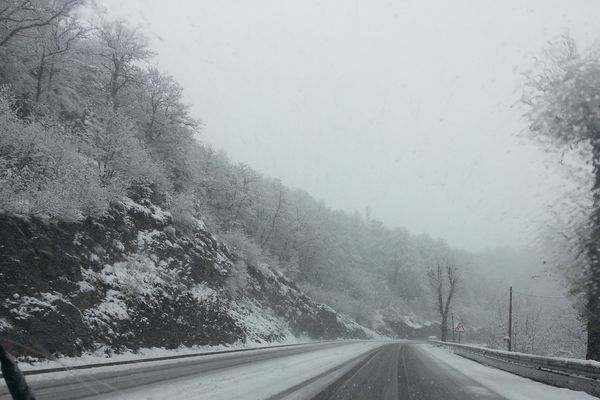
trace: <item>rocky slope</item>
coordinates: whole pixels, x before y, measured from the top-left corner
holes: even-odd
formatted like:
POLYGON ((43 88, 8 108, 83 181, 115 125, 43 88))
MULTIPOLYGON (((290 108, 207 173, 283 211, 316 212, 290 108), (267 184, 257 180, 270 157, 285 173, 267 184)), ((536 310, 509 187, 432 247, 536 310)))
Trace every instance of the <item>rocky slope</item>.
POLYGON ((176 227, 172 216, 161 207, 165 202, 148 187, 143 187, 122 201, 115 203, 105 215, 78 222, 52 221, 37 217, 0 214, 0 336, 28 346, 15 348, 13 352, 35 356, 51 353, 75 355, 104 348, 114 351, 152 347, 174 348, 179 346, 221 344, 249 341, 278 341, 290 336, 320 339, 370 337, 371 332, 326 306, 312 301, 289 279, 265 265, 245 265, 224 245, 204 229, 202 222, 198 220, 192 232, 185 233, 176 227))

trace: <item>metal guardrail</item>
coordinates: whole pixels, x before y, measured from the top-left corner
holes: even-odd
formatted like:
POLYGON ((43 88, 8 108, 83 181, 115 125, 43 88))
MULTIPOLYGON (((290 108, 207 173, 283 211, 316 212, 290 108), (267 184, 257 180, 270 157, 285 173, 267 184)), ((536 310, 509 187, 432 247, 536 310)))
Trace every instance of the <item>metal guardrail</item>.
POLYGON ((559 387, 586 392, 600 398, 600 364, 583 360, 548 357, 490 349, 474 346, 429 340, 429 343, 439 346, 450 348, 457 354, 463 357, 537 381, 559 387))
MULTIPOLYGON (((166 356, 143 358, 115 361, 100 362, 87 364, 74 365, 26 370, 22 371, 23 376, 36 375, 74 370, 80 370, 97 368, 111 366, 117 366, 133 364, 142 364, 150 362, 178 360, 196 357, 219 355, 233 353, 239 353, 253 351, 266 350, 280 348, 329 343, 334 341, 318 341, 293 344, 284 344, 271 346, 251 347, 246 348, 232 349, 204 352, 199 352, 166 356)), ((0 380, 4 377, 0 372, 0 380)))

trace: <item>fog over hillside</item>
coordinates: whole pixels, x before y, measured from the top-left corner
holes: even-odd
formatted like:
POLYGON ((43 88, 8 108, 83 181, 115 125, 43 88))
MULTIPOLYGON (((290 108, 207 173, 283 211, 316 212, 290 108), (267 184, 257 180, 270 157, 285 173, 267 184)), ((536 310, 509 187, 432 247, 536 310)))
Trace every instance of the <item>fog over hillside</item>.
POLYGON ((373 217, 392 227, 403 226, 415 234, 426 233, 463 249, 476 250, 501 246, 521 247, 533 242, 541 224, 554 215, 548 211, 571 184, 562 167, 539 146, 519 136, 528 127, 520 103, 526 73, 548 41, 568 32, 585 48, 597 39, 594 16, 600 11, 598 3, 582 0, 567 4, 561 1, 460 1, 450 3, 439 1, 370 2, 368 8, 359 1, 297 2, 286 4, 265 0, 249 3, 237 1, 182 1, 173 5, 158 1, 102 1, 109 15, 139 24, 158 51, 156 62, 175 76, 185 87, 185 100, 192 105, 192 114, 204 122, 201 140, 227 152, 236 162, 245 162, 262 173, 304 190, 336 209, 362 212, 369 206, 373 217))

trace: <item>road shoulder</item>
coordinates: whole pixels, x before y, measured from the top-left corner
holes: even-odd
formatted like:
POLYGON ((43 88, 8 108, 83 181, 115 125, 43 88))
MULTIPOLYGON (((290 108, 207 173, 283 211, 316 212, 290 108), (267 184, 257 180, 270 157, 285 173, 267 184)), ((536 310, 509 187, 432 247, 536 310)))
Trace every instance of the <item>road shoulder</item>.
POLYGON ((562 388, 558 388, 515 375, 495 368, 486 366, 459 356, 449 350, 426 344, 415 345, 421 350, 445 365, 458 370, 483 386, 499 394, 508 400, 528 400, 533 399, 556 400, 593 400, 597 398, 585 393, 562 388))

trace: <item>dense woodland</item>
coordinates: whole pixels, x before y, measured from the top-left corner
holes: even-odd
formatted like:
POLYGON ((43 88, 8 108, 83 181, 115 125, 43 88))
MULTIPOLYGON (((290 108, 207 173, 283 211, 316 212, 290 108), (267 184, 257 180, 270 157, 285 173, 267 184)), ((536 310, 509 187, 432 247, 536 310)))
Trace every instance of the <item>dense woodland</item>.
MULTIPOLYGON (((218 236, 243 258, 236 273, 243 278, 245 265, 265 263, 278 268, 318 300, 348 314, 367 327, 377 328, 387 320, 401 320, 416 326, 438 320, 426 274, 438 261, 456 264, 460 279, 452 312, 471 329, 472 334, 496 347, 506 332, 506 291, 516 276, 523 292, 548 287, 537 283, 541 280, 556 282, 554 296, 565 293, 559 281, 537 255, 503 249, 475 255, 453 249, 443 242, 426 236, 414 236, 401 227, 392 229, 362 213, 350 214, 332 209, 303 191, 256 172, 246 164, 238 164, 202 141, 202 124, 183 101, 183 89, 174 78, 156 66, 152 49, 143 33, 120 21, 108 21, 78 0, 4 0, 0 2, 0 151, 0 209, 13 213, 76 221, 103 213, 112 202, 123 198, 134 185, 151 184, 165 196, 179 229, 192 229, 193 217, 203 220, 207 230, 218 236), (536 273, 544 275, 536 281, 529 278, 536 273)), ((516 350, 581 356, 584 341, 582 329, 568 300, 556 298, 558 304, 526 295, 516 301, 516 350), (565 310, 561 316, 547 312, 550 308, 565 310), (559 335, 568 340, 559 341, 553 340, 559 335)))

